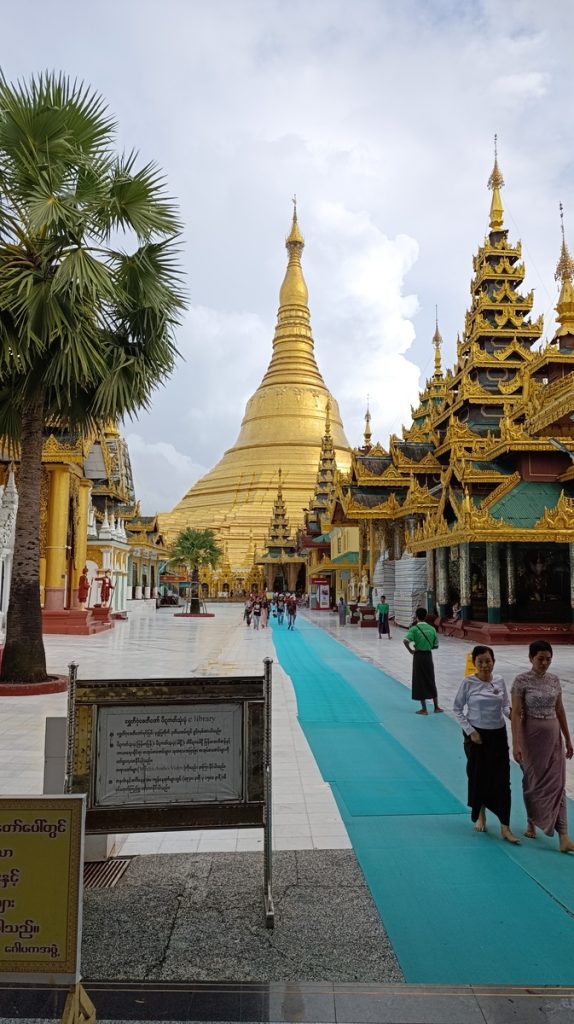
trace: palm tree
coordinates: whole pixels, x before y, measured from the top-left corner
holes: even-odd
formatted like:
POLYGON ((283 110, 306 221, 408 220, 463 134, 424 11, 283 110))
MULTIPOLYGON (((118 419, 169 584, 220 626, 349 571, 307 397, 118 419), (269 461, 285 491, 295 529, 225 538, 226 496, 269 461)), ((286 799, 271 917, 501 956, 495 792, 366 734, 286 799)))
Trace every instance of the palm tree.
POLYGON ((102 98, 83 84, 71 83, 63 75, 43 74, 27 84, 10 85, 0 73, 0 434, 20 458, 19 499, 12 578, 1 681, 45 681, 47 677, 41 626, 39 551, 42 442, 45 428, 85 432, 149 406, 151 392, 171 373, 177 354, 173 336, 184 306, 176 238, 181 229, 175 204, 166 192, 163 176, 154 164, 137 166, 137 153, 118 156, 114 149, 115 125, 102 98))
POLYGON ((178 534, 170 550, 170 564, 185 566, 187 571, 190 595, 189 608, 191 613, 197 614, 200 609, 200 604, 198 592, 199 586, 199 567, 208 566, 215 568, 223 553, 222 549, 216 543, 214 531, 210 529, 201 530, 187 527, 178 534))

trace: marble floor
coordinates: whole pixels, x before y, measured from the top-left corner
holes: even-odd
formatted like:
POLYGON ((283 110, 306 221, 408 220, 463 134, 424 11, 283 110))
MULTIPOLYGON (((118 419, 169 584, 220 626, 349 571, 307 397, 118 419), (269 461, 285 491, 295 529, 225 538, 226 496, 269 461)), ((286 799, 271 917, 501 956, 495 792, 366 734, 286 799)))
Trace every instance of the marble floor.
MULTIPOLYGON (((243 622, 241 605, 214 605, 215 618, 178 620, 168 608, 117 623, 115 630, 90 637, 47 636, 45 640, 49 672, 64 672, 71 661, 78 662, 80 678, 159 678, 163 676, 261 674, 263 658, 275 656, 271 631, 248 629, 243 622)), ((273 672, 273 845, 276 850, 349 848, 350 843, 328 784, 323 781, 299 724, 294 693, 289 678, 274 659, 273 672)), ((43 697, 0 697, 0 794, 42 793, 44 765, 44 733, 46 717, 66 715, 66 694, 56 694, 43 697)), ((330 633, 361 657, 374 663, 406 686, 410 686, 411 659, 402 644, 404 630, 394 628, 392 640, 378 638, 376 630, 349 626, 339 627, 336 614, 303 612, 298 620, 300 628, 306 618, 330 633)), ((253 829, 138 834, 124 838, 121 853, 251 851, 263 848, 262 830, 253 829)), ((463 675, 468 644, 456 639, 443 637, 434 659, 441 702, 448 713, 463 675)), ((574 730, 574 661, 571 647, 556 647, 553 668, 562 679, 566 712, 574 730)), ((500 648, 497 652, 497 668, 509 682, 529 664, 524 646, 500 648)), ((567 791, 574 798, 574 764, 567 762, 567 791)))

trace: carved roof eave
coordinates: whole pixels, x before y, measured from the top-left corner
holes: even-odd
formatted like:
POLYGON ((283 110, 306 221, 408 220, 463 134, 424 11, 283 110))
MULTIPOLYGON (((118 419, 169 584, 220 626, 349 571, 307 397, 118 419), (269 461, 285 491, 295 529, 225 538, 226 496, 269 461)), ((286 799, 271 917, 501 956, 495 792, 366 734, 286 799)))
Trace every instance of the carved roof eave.
POLYGON ((551 363, 574 366, 574 351, 570 352, 561 351, 549 341, 545 346, 534 354, 534 359, 530 368, 533 374, 540 371, 543 367, 551 363))
POLYGON ((489 509, 501 498, 511 491, 521 479, 520 473, 516 472, 508 476, 495 488, 490 493, 481 503, 481 507, 489 509))
POLYGON ((434 533, 432 537, 408 539, 408 549, 415 554, 463 543, 502 542, 508 541, 520 543, 571 543, 574 525, 568 528, 552 529, 543 529, 537 524, 532 528, 515 528, 501 520, 501 526, 489 529, 463 528, 457 528, 444 533, 434 533))
POLYGON ((566 378, 570 388, 565 389, 565 393, 555 399, 547 401, 536 413, 527 419, 527 423, 529 431, 534 434, 555 422, 557 422, 565 416, 569 416, 574 410, 574 381, 570 381, 566 378))
POLYGON ((86 455, 86 441, 80 440, 72 442, 66 441, 62 441, 51 434, 44 439, 42 447, 42 463, 62 463, 83 466, 86 455))

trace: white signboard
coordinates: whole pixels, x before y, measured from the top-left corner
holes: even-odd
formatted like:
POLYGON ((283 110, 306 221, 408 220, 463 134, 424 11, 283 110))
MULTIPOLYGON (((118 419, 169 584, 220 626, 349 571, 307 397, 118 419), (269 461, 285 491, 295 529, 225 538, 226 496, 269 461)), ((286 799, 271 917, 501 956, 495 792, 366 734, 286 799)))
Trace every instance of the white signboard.
POLYGON ((242 704, 211 704, 201 705, 152 705, 127 708, 116 706, 99 708, 97 726, 97 756, 95 806, 118 805, 127 806, 200 802, 241 801, 243 794, 242 771, 242 704))

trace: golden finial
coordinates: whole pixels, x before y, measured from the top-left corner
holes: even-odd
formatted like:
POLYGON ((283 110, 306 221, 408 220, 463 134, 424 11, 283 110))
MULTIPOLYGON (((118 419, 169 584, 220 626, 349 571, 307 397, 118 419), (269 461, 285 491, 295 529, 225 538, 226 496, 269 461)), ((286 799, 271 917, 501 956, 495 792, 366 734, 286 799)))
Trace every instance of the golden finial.
POLYGON ((555 274, 555 279, 563 282, 567 280, 571 281, 574 274, 574 261, 570 255, 565 239, 563 207, 561 201, 559 205, 560 213, 562 241, 560 255, 555 274))
POLYGON ((331 400, 329 396, 326 404, 325 427, 325 435, 329 436, 331 429, 330 415, 331 407, 331 400))
POLYGON ((503 208, 499 189, 504 186, 504 180, 498 164, 497 145, 497 136, 495 133, 494 140, 494 164, 493 169, 488 180, 488 187, 493 192, 490 211, 490 230, 497 231, 503 230, 503 208))
POLYGON ((367 395, 367 407, 365 417, 364 440, 366 446, 370 446, 371 442, 372 435, 371 426, 371 416, 369 406, 369 395, 367 395))
POLYGON ((292 201, 294 206, 291 230, 286 239, 286 247, 289 254, 288 264, 285 278, 280 291, 280 306, 291 305, 297 305, 308 306, 308 294, 301 267, 301 257, 304 246, 304 239, 298 226, 297 215, 296 197, 294 196, 292 201))
POLYGON ((441 347, 443 340, 439 330, 438 319, 438 306, 435 306, 435 331, 432 340, 435 350, 435 355, 434 359, 435 367, 435 376, 442 376, 441 355, 441 347))
POLYGON ((292 225, 290 233, 286 240, 286 244, 289 251, 292 251, 292 246, 294 245, 302 249, 304 246, 304 239, 299 229, 297 215, 297 199, 295 194, 292 199, 293 207, 293 214, 292 225))
POLYGON ((561 282, 561 289, 556 308, 559 325, 555 338, 574 334, 574 287, 572 281, 574 274, 574 262, 570 254, 565 238, 563 211, 562 203, 560 203, 560 210, 562 241, 560 255, 556 269, 555 278, 561 282))

